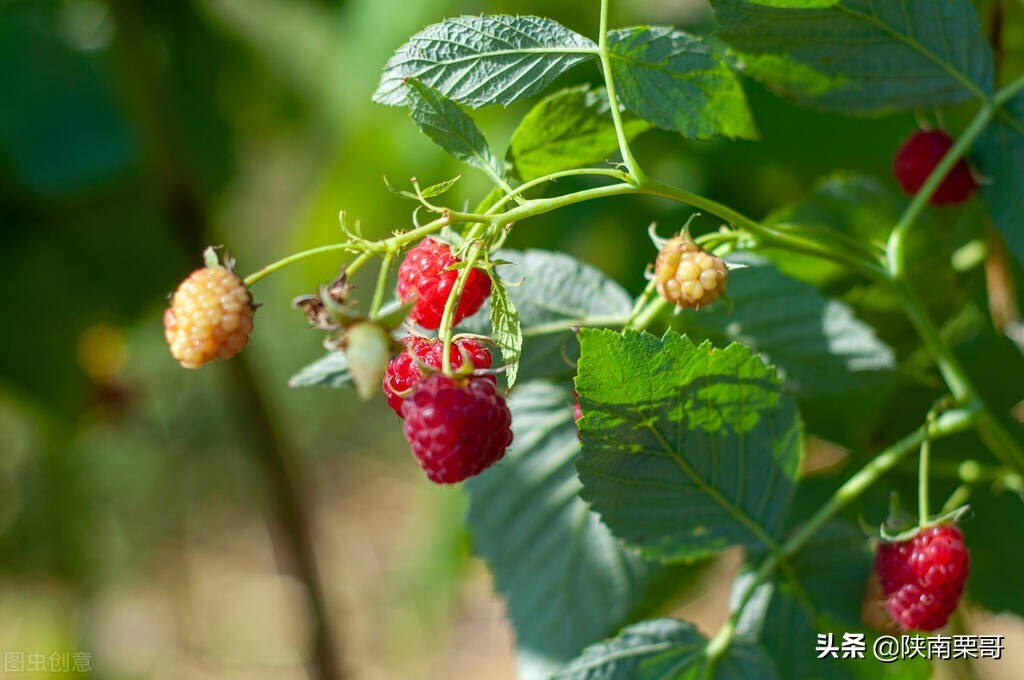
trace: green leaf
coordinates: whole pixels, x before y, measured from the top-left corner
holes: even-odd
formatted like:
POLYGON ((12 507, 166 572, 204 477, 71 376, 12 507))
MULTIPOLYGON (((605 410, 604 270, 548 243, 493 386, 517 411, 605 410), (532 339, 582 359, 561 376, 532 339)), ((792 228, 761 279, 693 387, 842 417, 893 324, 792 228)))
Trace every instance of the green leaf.
POLYGON ((421 196, 424 198, 430 198, 442 195, 448 191, 461 179, 461 175, 456 175, 456 176, 444 181, 427 187, 421 190, 421 196))
MULTIPOLYGON (((872 636, 866 635, 865 658, 844 660, 827 656, 819 660, 816 641, 818 634, 833 634, 833 644, 842 648, 843 633, 862 630, 861 607, 872 559, 866 537, 855 527, 837 521, 826 525, 768 581, 758 586, 737 627, 740 637, 758 640, 771 657, 780 676, 805 680, 853 680, 857 678, 898 678, 926 680, 930 675, 930 665, 923 659, 885 664, 872 657, 872 636)), ((748 568, 734 582, 733 598, 738 599, 750 585, 752 572, 748 568)))
MULTIPOLYGON (((501 270, 510 300, 518 311, 524 338, 518 376, 523 380, 571 374, 578 346, 572 332, 567 329, 551 332, 550 325, 597 317, 620 316, 624 321, 632 308, 632 299, 624 289, 599 271, 565 254, 540 250, 499 250, 493 258, 511 262, 501 270)), ((461 323, 462 329, 488 335, 490 311, 488 302, 479 313, 461 323)))
POLYGON ((614 533, 656 560, 684 560, 710 555, 736 544, 757 549, 771 548, 780 533, 798 471, 802 447, 800 421, 792 398, 784 394, 772 369, 738 343, 718 350, 706 342, 700 345, 670 330, 661 340, 646 333, 585 329, 580 332, 581 355, 576 383, 584 418, 579 423, 584 448, 578 468, 584 488, 582 493, 614 533))
POLYGON ((987 180, 981 185, 981 195, 987 210, 994 224, 1003 236, 1018 263, 1024 266, 1024 192, 1020 191, 1024 183, 1024 92, 1020 92, 1008 102, 1000 114, 979 137, 974 148, 974 158, 980 172, 987 180))
POLYGON ((729 271, 728 293, 732 306, 717 305, 699 312, 684 312, 681 323, 688 332, 702 334, 720 345, 730 341, 738 342, 763 355, 778 367, 780 376, 789 387, 803 396, 817 396, 838 393, 874 384, 880 371, 892 371, 895 367, 894 353, 868 325, 858 319, 847 305, 824 297, 812 286, 784 275, 764 259, 749 253, 734 253, 726 260, 746 267, 729 271))
POLYGON ((481 131, 476 124, 458 105, 435 90, 414 79, 409 79, 407 83, 409 87, 408 102, 411 117, 418 127, 433 141, 455 158, 498 178, 503 175, 503 171, 481 131))
POLYGON ((521 655, 563 663, 577 654, 583 647, 612 633, 643 599, 655 566, 644 562, 635 552, 626 549, 577 495, 580 485, 573 465, 580 449, 573 420, 573 398, 567 383, 562 387, 540 382, 522 384, 509 398, 514 434, 513 442, 501 463, 467 482, 470 499, 468 522, 476 551, 487 561, 493 573, 497 589, 505 596, 521 655))
MULTIPOLYGON (((519 178, 525 182, 557 171, 579 168, 602 162, 618 153, 619 148, 606 91, 602 88, 592 90, 587 84, 558 91, 541 100, 523 119, 512 136, 507 157, 519 178)), ((624 121, 626 136, 631 140, 652 127, 647 121, 627 116, 624 121)))
POLYGON ((992 52, 969 0, 837 0, 830 2, 711 0, 724 31, 719 36, 736 49, 744 70, 800 103, 845 113, 864 114, 946 105, 993 92, 992 52))
POLYGON ((353 378, 350 372, 347 358, 343 352, 330 352, 307 366, 291 377, 288 383, 290 387, 299 387, 316 386, 336 388, 340 388, 351 384, 353 378))
POLYGON ((549 19, 532 16, 491 15, 487 16, 459 16, 430 26, 414 36, 388 61, 373 100, 386 105, 405 105, 409 90, 404 86, 406 79, 415 78, 438 90, 447 97, 473 108, 496 103, 506 105, 537 93, 570 68, 594 57, 597 46, 590 40, 549 19))
POLYGON ((646 621, 627 627, 614 639, 591 646, 578 658, 555 676, 556 680, 648 680, 674 678, 689 680, 768 680, 777 678, 770 661, 759 647, 742 642, 734 643, 717 662, 708 674, 706 652, 707 640, 692 624, 674 619, 663 618, 646 621))
POLYGON ((513 387, 516 381, 520 357, 522 353, 523 339, 519 314, 500 277, 495 274, 492 278, 492 286, 490 298, 490 315, 493 338, 501 352, 503 364, 507 365, 506 374, 507 384, 509 388, 513 387))
POLYGON ((689 138, 707 139, 718 135, 756 139, 757 133, 739 81, 724 60, 706 43, 696 37, 668 27, 635 27, 609 32, 608 39, 612 71, 620 101, 627 110, 664 129, 676 131, 689 138))
POLYGON ((1024 498, 1013 492, 991 486, 978 488, 971 497, 970 503, 976 519, 963 525, 966 539, 971 551, 970 576, 967 582, 967 592, 972 601, 993 612, 1008 612, 1024 617, 1024 590, 1017 588, 1008 588, 1006 584, 1015 583, 1024 569, 1024 545, 1018 540, 1007 540, 1007 527, 1018 527, 1024 525, 1024 498))

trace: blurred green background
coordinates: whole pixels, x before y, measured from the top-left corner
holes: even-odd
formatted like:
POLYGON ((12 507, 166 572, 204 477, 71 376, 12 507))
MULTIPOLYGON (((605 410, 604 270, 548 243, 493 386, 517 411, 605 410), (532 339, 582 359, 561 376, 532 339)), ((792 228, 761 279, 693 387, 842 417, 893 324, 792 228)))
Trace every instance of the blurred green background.
MULTIPOLYGON (((287 377, 323 353, 317 336, 289 301, 335 275, 342 262, 329 256, 303 263, 256 285, 257 326, 242 360, 188 373, 165 350, 160 318, 168 293, 200 262, 203 244, 223 244, 245 273, 294 250, 337 240, 339 210, 376 237, 409 225, 411 206, 387 192, 382 175, 397 184, 414 175, 429 184, 463 172, 412 125, 403 111, 369 103, 380 69, 393 50, 419 28, 456 13, 504 12, 544 14, 590 36, 597 30, 596 1, 357 0, 4 0, 0 5, 0 285, 4 303, 0 341, 0 652, 88 651, 95 678, 292 678, 332 651, 356 677, 512 677, 513 641, 483 567, 470 559, 460 490, 434 487, 419 473, 382 398, 363 405, 349 391, 289 390, 287 377), (315 545, 331 640, 316 642, 315 613, 302 583, 312 576, 310 545, 315 545)), ((839 168, 871 172, 890 186, 889 160, 899 141, 916 127, 912 116, 852 120, 800 110, 747 83, 762 141, 694 143, 660 131, 641 138, 637 151, 651 174, 758 216, 801 198, 819 177, 839 168)), ((517 226, 509 245, 565 249, 639 292, 652 251, 643 230, 655 219, 665 233, 681 224, 688 212, 655 200, 617 199, 561 211, 517 226)), ((702 0, 638 0, 616 4, 613 24, 668 23, 698 31, 709 29, 710 13, 702 0)), ((501 149, 528 105, 480 111, 479 119, 494 147, 501 149)), ((1020 58, 1022 4, 1011 2, 1005 42, 1008 59, 1020 58)), ((488 190, 483 180, 467 170, 450 201, 473 203, 488 190)), ((575 70, 566 83, 596 79, 593 66, 575 70)))

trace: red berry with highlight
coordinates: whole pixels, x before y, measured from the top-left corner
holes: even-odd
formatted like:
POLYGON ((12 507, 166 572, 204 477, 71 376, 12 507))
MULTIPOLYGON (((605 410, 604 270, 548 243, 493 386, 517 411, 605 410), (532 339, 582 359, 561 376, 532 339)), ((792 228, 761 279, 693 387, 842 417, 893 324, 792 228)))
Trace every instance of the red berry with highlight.
MULTIPOLYGON (((942 130, 923 130, 917 132, 904 142, 896 154, 894 161, 894 173, 902 187, 908 194, 914 195, 920 190, 931 173, 954 144, 953 140, 942 130)), ((962 158, 954 166, 941 183, 930 199, 931 204, 955 204, 965 202, 977 188, 977 184, 966 162, 962 158)))
MULTIPOLYGON (((443 352, 443 341, 411 335, 402 340, 408 349, 389 361, 383 383, 383 388, 389 406, 401 417, 405 396, 423 377, 418 363, 424 364, 440 371, 442 366, 443 352)), ((468 357, 474 369, 489 369, 492 362, 491 354, 485 346, 474 338, 463 337, 455 339, 452 344, 450 358, 450 367, 456 371, 463 366, 464 355, 468 357)), ((487 380, 495 381, 494 376, 485 376, 487 380)))
MULTIPOLYGON (((398 269, 398 293, 403 303, 416 299, 409 316, 423 328, 434 330, 439 328, 445 306, 460 272, 449 267, 459 261, 454 255, 448 245, 428 237, 409 251, 398 269)), ((490 293, 492 284, 489 276, 483 270, 473 269, 469 274, 454 314, 452 324, 456 323, 478 311, 490 293)))
POLYGON ((897 543, 885 542, 879 548, 875 562, 890 615, 902 628, 929 631, 943 627, 957 605, 965 584, 969 569, 969 556, 960 530, 951 523, 922 530, 911 540, 897 543))
POLYGON ((412 451, 429 478, 436 483, 447 484, 456 483, 478 474, 502 458, 512 439, 510 412, 494 381, 478 377, 456 378, 438 373, 422 379, 403 403, 404 432, 412 451))

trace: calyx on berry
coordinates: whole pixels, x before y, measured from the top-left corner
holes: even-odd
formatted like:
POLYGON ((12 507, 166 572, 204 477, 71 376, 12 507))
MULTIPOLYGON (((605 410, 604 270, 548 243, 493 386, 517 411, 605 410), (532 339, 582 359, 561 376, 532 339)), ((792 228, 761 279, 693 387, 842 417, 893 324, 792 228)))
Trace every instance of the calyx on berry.
MULTIPOLYGON (((439 339, 427 338, 416 335, 407 335, 402 341, 405 349, 390 360, 383 381, 383 387, 389 406, 401 417, 403 401, 425 376, 442 370, 444 342, 439 339)), ((449 365, 452 374, 463 377, 491 367, 492 358, 488 349, 475 336, 461 335, 453 338, 450 354, 449 365)), ((482 376, 493 381, 494 375, 482 376)))
POLYGON ((653 275, 659 295, 679 308, 698 309, 713 303, 725 294, 728 275, 728 268, 724 260, 706 251, 697 244, 689 234, 688 224, 680 234, 659 244, 660 249, 655 262, 653 275))

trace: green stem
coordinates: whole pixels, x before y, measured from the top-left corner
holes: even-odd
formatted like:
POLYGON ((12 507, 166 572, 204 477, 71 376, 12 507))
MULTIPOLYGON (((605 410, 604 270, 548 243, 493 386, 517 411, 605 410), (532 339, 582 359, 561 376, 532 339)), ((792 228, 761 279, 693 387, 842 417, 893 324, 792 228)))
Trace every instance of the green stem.
POLYGON ((1024 75, 1000 89, 992 99, 985 101, 971 122, 931 173, 924 184, 914 197, 893 229, 887 243, 887 263, 890 274, 895 278, 903 276, 905 269, 905 242, 910 229, 916 221, 939 186, 953 168, 970 150, 976 140, 999 112, 1002 105, 1024 88, 1024 75))
POLYGON ((549 198, 528 200, 523 204, 504 212, 495 214, 482 214, 449 211, 451 222, 482 223, 494 225, 504 225, 513 223, 561 208, 595 199, 613 196, 633 194, 637 193, 637 189, 634 185, 625 183, 604 186, 591 188, 568 194, 549 198))
POLYGON ((644 174, 632 153, 627 135, 625 131, 612 70, 610 52, 607 45, 609 4, 609 0, 601 0, 600 13, 599 58, 607 96, 610 106, 610 112, 616 133, 621 156, 631 176, 639 183, 643 182, 645 178, 644 174))
POLYGON ((929 517, 929 471, 931 432, 935 418, 934 412, 930 412, 924 428, 924 437, 920 447, 918 479, 918 527, 924 527, 929 517))
POLYGON ((562 319, 542 324, 537 324, 523 329, 523 338, 537 337, 565 332, 584 326, 591 327, 610 327, 622 325, 628 321, 628 317, 621 315, 614 315, 602 316, 598 315, 571 319, 562 319))
POLYGON ((756 238, 759 245, 800 253, 835 262, 874 281, 883 281, 887 279, 885 270, 877 263, 869 259, 841 250, 832 250, 812 240, 759 223, 732 209, 712 200, 676 187, 646 179, 637 192, 658 196, 687 204, 714 215, 732 225, 748 232, 756 238))
POLYGON ((395 255, 395 253, 389 251, 384 257, 379 271, 378 278, 371 305, 369 312, 369 319, 373 320, 377 318, 383 301, 384 292, 387 286, 387 282, 389 271, 395 255))
MULTIPOLYGON (((443 340, 442 371, 446 374, 451 374, 451 348, 453 332, 453 321, 456 309, 469 276, 483 248, 483 244, 478 242, 471 245, 464 266, 460 271, 453 287, 445 304, 438 332, 439 337, 443 340)), ((475 239, 480 235, 483 225, 478 225, 468 234, 467 239, 475 239)))
POLYGON ((321 246, 296 253, 272 263, 245 277, 244 282, 247 287, 251 286, 263 278, 289 265, 307 258, 324 253, 351 249, 351 243, 346 242, 321 246))
POLYGON ((628 326, 635 329, 644 329, 651 324, 656 317, 670 304, 665 298, 658 296, 651 301, 632 321, 628 326))
POLYGON ((625 182, 630 180, 629 175, 621 171, 610 168, 581 168, 555 172, 524 182, 498 201, 485 214, 494 214, 514 197, 540 185, 560 179, 575 176, 605 176, 615 178, 625 182))
POLYGON ((648 283, 644 290, 637 299, 631 311, 629 316, 624 323, 624 330, 633 326, 634 322, 645 306, 654 294, 656 290, 657 280, 652 278, 648 283))
POLYGON ((888 269, 893 278, 900 278, 905 275, 906 267, 905 243, 910 229, 917 220, 936 190, 952 169, 964 156, 995 114, 997 107, 991 103, 983 105, 969 125, 942 159, 916 194, 891 232, 887 243, 886 254, 888 269))
POLYGON ((1024 450, 985 406, 977 390, 971 382, 965 370, 930 318, 919 299, 904 281, 896 281, 893 285, 895 291, 917 332, 935 358, 941 373, 955 400, 961 405, 978 412, 975 425, 984 443, 1001 462, 1019 471, 1024 470, 1024 450))
MULTIPOLYGON (((781 563, 800 549, 830 520, 883 476, 921 445, 925 438, 924 428, 918 428, 871 460, 845 482, 819 510, 809 519, 782 545, 761 564, 743 597, 707 647, 706 654, 711 659, 719 657, 728 647, 735 635, 737 623, 758 585, 766 581, 781 563)), ((934 439, 965 431, 971 427, 978 414, 968 410, 947 411, 936 420, 930 433, 934 439)))

